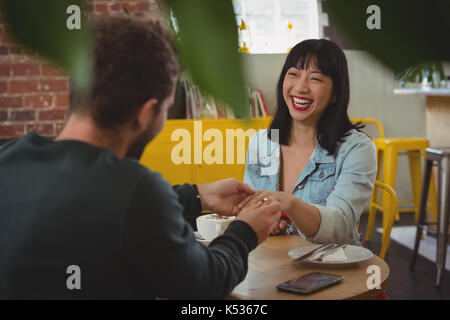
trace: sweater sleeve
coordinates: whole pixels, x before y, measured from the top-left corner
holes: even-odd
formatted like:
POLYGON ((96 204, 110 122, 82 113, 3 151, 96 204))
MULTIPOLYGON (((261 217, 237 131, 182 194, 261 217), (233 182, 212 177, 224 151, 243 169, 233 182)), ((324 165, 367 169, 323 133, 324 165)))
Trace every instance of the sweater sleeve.
POLYGON ((173 191, 177 194, 179 202, 183 208, 183 216, 188 219, 192 219, 193 220, 201 214, 201 204, 200 200, 196 198, 197 194, 196 190, 191 184, 185 183, 186 184, 172 186, 173 191))
POLYGON ((252 228, 243 221, 233 221, 223 235, 217 238, 207 247, 196 240, 192 229, 183 217, 183 208, 177 196, 168 183, 158 174, 153 173, 140 181, 131 200, 123 226, 122 237, 123 252, 133 273, 134 284, 139 297, 146 298, 157 297, 175 299, 222 299, 228 296, 235 286, 245 278, 247 270, 248 253, 256 246, 257 238, 252 228))

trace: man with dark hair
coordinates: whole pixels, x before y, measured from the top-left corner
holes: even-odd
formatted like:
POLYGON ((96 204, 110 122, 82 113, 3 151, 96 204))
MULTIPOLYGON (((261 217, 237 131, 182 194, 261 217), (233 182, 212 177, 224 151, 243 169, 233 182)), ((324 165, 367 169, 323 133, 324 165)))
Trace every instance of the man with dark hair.
POLYGON ((71 112, 65 128, 54 141, 31 132, 0 149, 0 298, 225 298, 246 275, 248 253, 267 237, 280 217, 280 206, 277 202, 245 208, 238 212, 237 204, 254 191, 236 179, 228 179, 209 184, 170 186, 160 175, 141 166, 133 157, 139 157, 144 147, 164 126, 169 108, 173 102, 174 90, 179 68, 167 35, 157 24, 122 18, 107 18, 97 22, 94 28, 95 50, 94 84, 91 92, 86 98, 71 92, 71 112), (222 236, 218 237, 207 247, 196 240, 192 229, 183 217, 199 215, 202 209, 211 210, 228 215, 238 215, 222 236))

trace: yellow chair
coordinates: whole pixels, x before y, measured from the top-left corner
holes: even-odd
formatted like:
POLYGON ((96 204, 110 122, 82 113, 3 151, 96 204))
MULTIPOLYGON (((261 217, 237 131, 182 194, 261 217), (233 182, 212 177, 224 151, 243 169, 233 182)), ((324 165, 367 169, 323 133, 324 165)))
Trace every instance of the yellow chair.
POLYGON ((384 130, 382 125, 381 122, 376 119, 372 118, 353 118, 350 120, 354 123, 360 123, 358 122, 365 123, 372 123, 376 125, 378 127, 379 135, 380 138, 384 138, 384 130))
MULTIPOLYGON (((394 189, 396 182, 397 165, 398 155, 403 152, 407 153, 409 160, 411 182, 413 194, 413 200, 401 201, 399 203, 413 203, 413 208, 398 208, 394 218, 399 221, 399 216, 398 212, 414 212, 416 221, 417 221, 420 202, 420 195, 422 183, 421 168, 421 161, 420 156, 425 157, 425 150, 429 145, 429 141, 423 138, 409 137, 387 138, 384 135, 384 131, 382 125, 378 120, 370 118, 369 119, 353 118, 351 122, 374 123, 378 126, 380 137, 373 139, 377 150, 377 173, 376 180, 383 182, 394 189)), ((432 211, 435 221, 437 221, 437 202, 436 189, 433 175, 430 184, 429 197, 430 201, 429 208, 432 211)), ((374 225, 369 222, 375 220, 376 207, 370 204, 369 209, 369 218, 368 231, 366 234, 366 241, 370 240, 373 230, 374 225)), ((388 208, 391 206, 389 197, 383 197, 383 207, 388 208)), ((377 200, 378 189, 375 185, 372 197, 377 200)), ((383 214, 383 230, 386 230, 387 222, 383 214)))
MULTIPOLYGON (((385 202, 381 203, 377 202, 375 197, 375 193, 372 194, 370 202, 370 206, 381 210, 384 214, 383 219, 387 222, 383 229, 382 240, 382 244, 381 249, 379 255, 384 260, 390 244, 390 236, 392 228, 394 222, 395 214, 397 213, 399 200, 393 188, 386 184, 380 181, 376 180, 374 188, 378 189, 379 188, 385 191, 385 195, 390 198, 390 201, 386 203, 390 206, 384 208, 385 202)), ((375 222, 375 214, 369 217, 366 234, 370 233, 371 235, 373 231, 373 226, 375 222), (372 228, 368 227, 372 225, 372 228)))

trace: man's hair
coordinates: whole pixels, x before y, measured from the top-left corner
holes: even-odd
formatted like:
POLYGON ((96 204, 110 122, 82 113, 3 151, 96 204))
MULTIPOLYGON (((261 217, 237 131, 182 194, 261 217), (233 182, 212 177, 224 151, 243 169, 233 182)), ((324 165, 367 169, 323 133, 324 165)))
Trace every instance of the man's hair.
POLYGON ((170 40, 169 34, 162 28, 158 22, 150 21, 139 21, 123 17, 110 17, 106 18, 98 18, 93 21, 94 52, 93 85, 90 94, 83 98, 72 89, 70 95, 70 112, 88 115, 92 118, 97 126, 102 129, 114 129, 129 122, 143 104, 151 98, 155 98, 158 102, 155 109, 157 113, 161 104, 170 94, 179 71, 179 64, 175 56, 170 40))

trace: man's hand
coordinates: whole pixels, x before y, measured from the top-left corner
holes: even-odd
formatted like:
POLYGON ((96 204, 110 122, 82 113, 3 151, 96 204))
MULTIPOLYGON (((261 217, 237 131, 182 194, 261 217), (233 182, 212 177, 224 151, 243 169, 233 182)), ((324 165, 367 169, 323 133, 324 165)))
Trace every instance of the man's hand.
MULTIPOLYGON (((238 204, 238 210, 242 210, 244 208, 249 206, 252 207, 257 203, 262 202, 266 204, 276 201, 281 204, 281 210, 285 212, 289 210, 293 198, 290 193, 284 192, 274 192, 261 190, 246 198, 238 204)), ((280 219, 271 232, 272 235, 278 235, 285 234, 288 227, 288 223, 284 220, 280 219)))
POLYGON ((247 197, 255 193, 255 191, 245 184, 233 178, 220 180, 213 183, 205 184, 199 184, 197 185, 202 205, 202 209, 212 211, 224 215, 237 215, 239 212, 238 204, 247 197))
POLYGON ((278 225, 281 217, 281 207, 279 203, 275 201, 268 204, 262 201, 261 201, 254 204, 244 207, 235 220, 240 220, 244 221, 250 225, 255 232, 257 236, 258 240, 258 244, 262 243, 269 235, 278 225))

